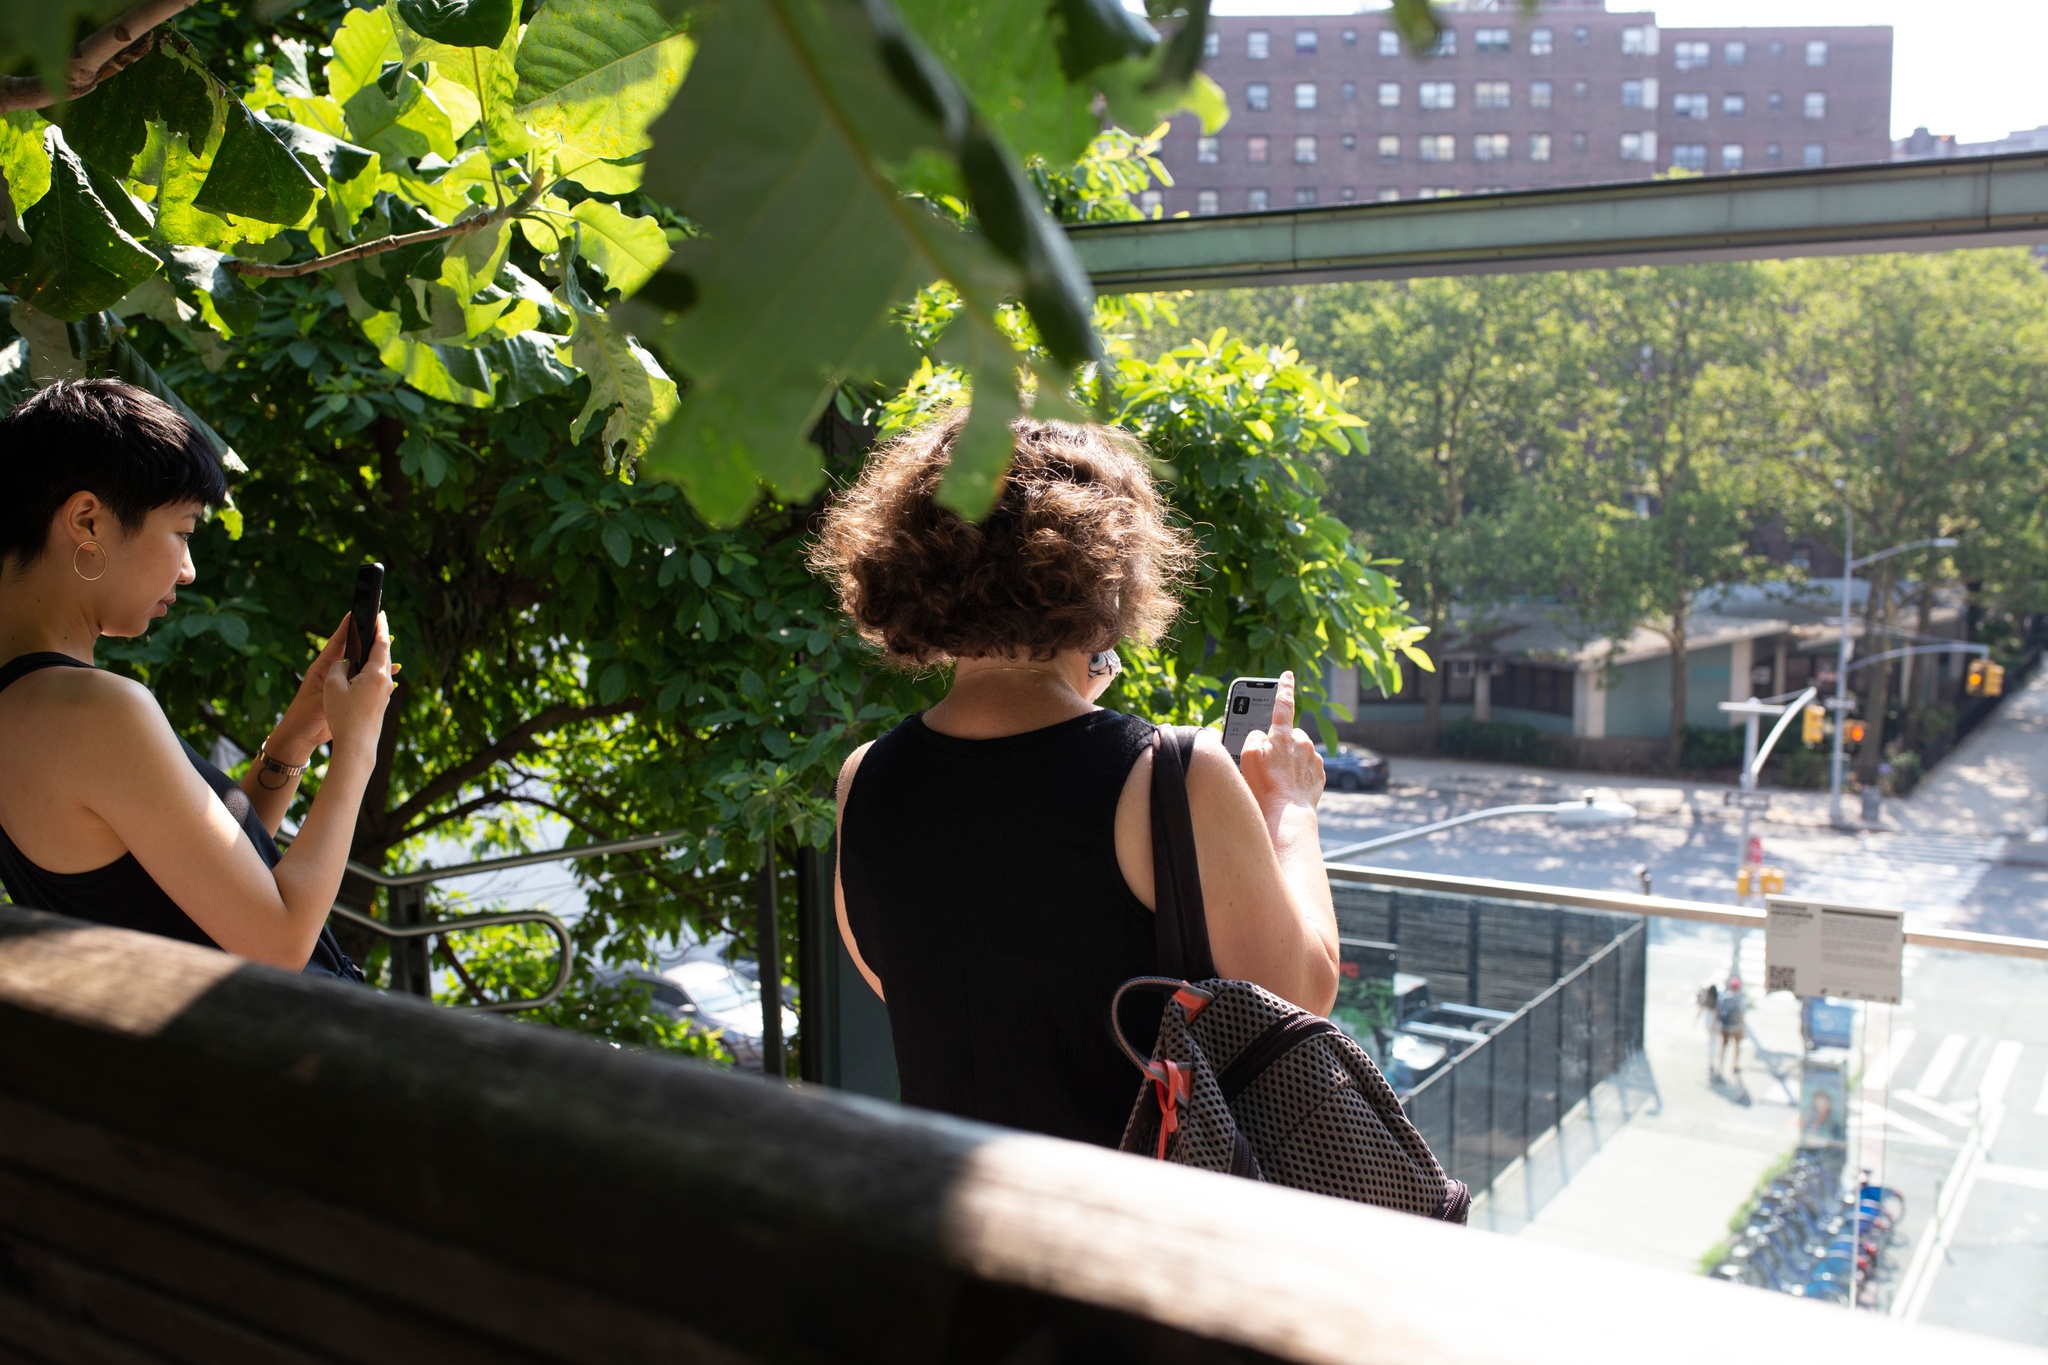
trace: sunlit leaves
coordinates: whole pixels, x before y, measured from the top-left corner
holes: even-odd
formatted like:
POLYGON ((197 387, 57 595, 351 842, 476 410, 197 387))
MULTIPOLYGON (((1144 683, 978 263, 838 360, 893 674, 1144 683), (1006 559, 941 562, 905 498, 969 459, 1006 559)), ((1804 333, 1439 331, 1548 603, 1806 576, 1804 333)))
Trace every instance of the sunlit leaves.
POLYGON ((590 198, 576 205, 570 215, 580 228, 579 251, 603 272, 610 286, 626 296, 635 293, 670 256, 670 247, 659 225, 652 218, 627 216, 611 203, 590 198))
POLYGON ((515 0, 395 0, 396 8, 408 26, 426 38, 455 47, 496 48, 513 24, 518 8, 515 0))
POLYGON ((237 99, 228 106, 225 132, 213 158, 207 179, 193 201, 194 207, 223 217, 238 216, 278 225, 294 225, 307 216, 321 184, 268 124, 237 99))
POLYGON ((610 164, 646 150, 648 125, 671 101, 690 61, 691 43, 678 26, 646 0, 551 0, 534 15, 517 50, 516 114, 557 145, 557 172, 601 192, 621 192, 638 184, 639 170, 610 164))
POLYGON ((50 167, 49 189, 21 219, 29 240, 25 242, 0 235, 0 282, 21 299, 53 317, 71 321, 106 308, 159 269, 159 260, 125 231, 88 182, 86 168, 54 128, 47 131, 45 147, 50 167))

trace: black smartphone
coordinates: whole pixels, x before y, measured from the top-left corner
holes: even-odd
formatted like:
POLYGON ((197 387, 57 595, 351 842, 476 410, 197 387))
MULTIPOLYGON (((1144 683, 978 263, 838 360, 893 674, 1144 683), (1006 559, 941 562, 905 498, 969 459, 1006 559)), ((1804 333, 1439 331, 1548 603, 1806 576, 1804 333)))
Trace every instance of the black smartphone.
POLYGON ((366 661, 375 641, 377 617, 380 611, 384 576, 384 565, 374 562, 360 567, 357 577, 351 606, 346 648, 349 676, 355 676, 366 661))
POLYGON ((1223 733, 1224 746, 1233 759, 1239 758, 1250 734, 1255 731, 1269 731, 1279 684, 1279 678, 1253 678, 1241 677, 1234 680, 1228 688, 1223 733))

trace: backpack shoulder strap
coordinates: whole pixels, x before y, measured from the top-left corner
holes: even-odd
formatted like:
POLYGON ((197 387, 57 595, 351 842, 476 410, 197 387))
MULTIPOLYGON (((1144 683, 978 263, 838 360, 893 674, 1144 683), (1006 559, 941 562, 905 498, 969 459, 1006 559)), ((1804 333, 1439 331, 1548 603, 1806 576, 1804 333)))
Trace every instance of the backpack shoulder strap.
POLYGON ((1161 971, 1187 981, 1207 980, 1216 976, 1210 949, 1186 780, 1198 731, 1190 727, 1159 727, 1155 732, 1150 796, 1158 953, 1161 971))

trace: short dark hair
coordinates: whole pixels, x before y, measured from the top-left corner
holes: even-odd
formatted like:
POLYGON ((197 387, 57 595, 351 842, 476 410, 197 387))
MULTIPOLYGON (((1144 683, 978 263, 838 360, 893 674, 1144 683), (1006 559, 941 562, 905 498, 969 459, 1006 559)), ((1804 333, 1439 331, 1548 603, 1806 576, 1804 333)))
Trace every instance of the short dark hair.
POLYGON ((1161 638, 1179 611, 1175 590, 1191 572, 1197 555, 1192 537, 1171 524, 1137 439, 1112 427, 1019 419, 1011 424, 1015 452, 988 517, 976 524, 941 506, 935 497, 967 419, 963 408, 904 434, 871 458, 859 479, 832 500, 809 556, 812 569, 830 579, 859 633, 897 666, 918 668, 944 659, 1020 653, 1044 660, 1065 649, 1108 650, 1122 640, 1151 645, 1161 638))
POLYGON ((153 509, 190 501, 215 509, 225 504, 228 492, 223 466, 206 439, 174 407, 142 389, 113 378, 52 382, 20 403, 0 421, 0 559, 28 565, 46 548, 51 522, 68 499, 82 491, 97 495, 126 530, 138 526, 153 509))

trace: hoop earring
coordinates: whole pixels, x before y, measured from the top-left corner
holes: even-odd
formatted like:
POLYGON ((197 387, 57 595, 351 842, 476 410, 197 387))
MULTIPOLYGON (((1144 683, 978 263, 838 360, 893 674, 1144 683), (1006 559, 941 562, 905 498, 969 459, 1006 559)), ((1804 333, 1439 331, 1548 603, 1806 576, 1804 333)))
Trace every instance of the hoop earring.
POLYGON ((95 541, 90 540, 80 543, 75 549, 73 566, 75 574, 84 581, 95 582, 104 576, 107 571, 104 548, 95 541), (78 555, 89 546, 104 557, 99 575, 86 576, 80 569, 78 555))

